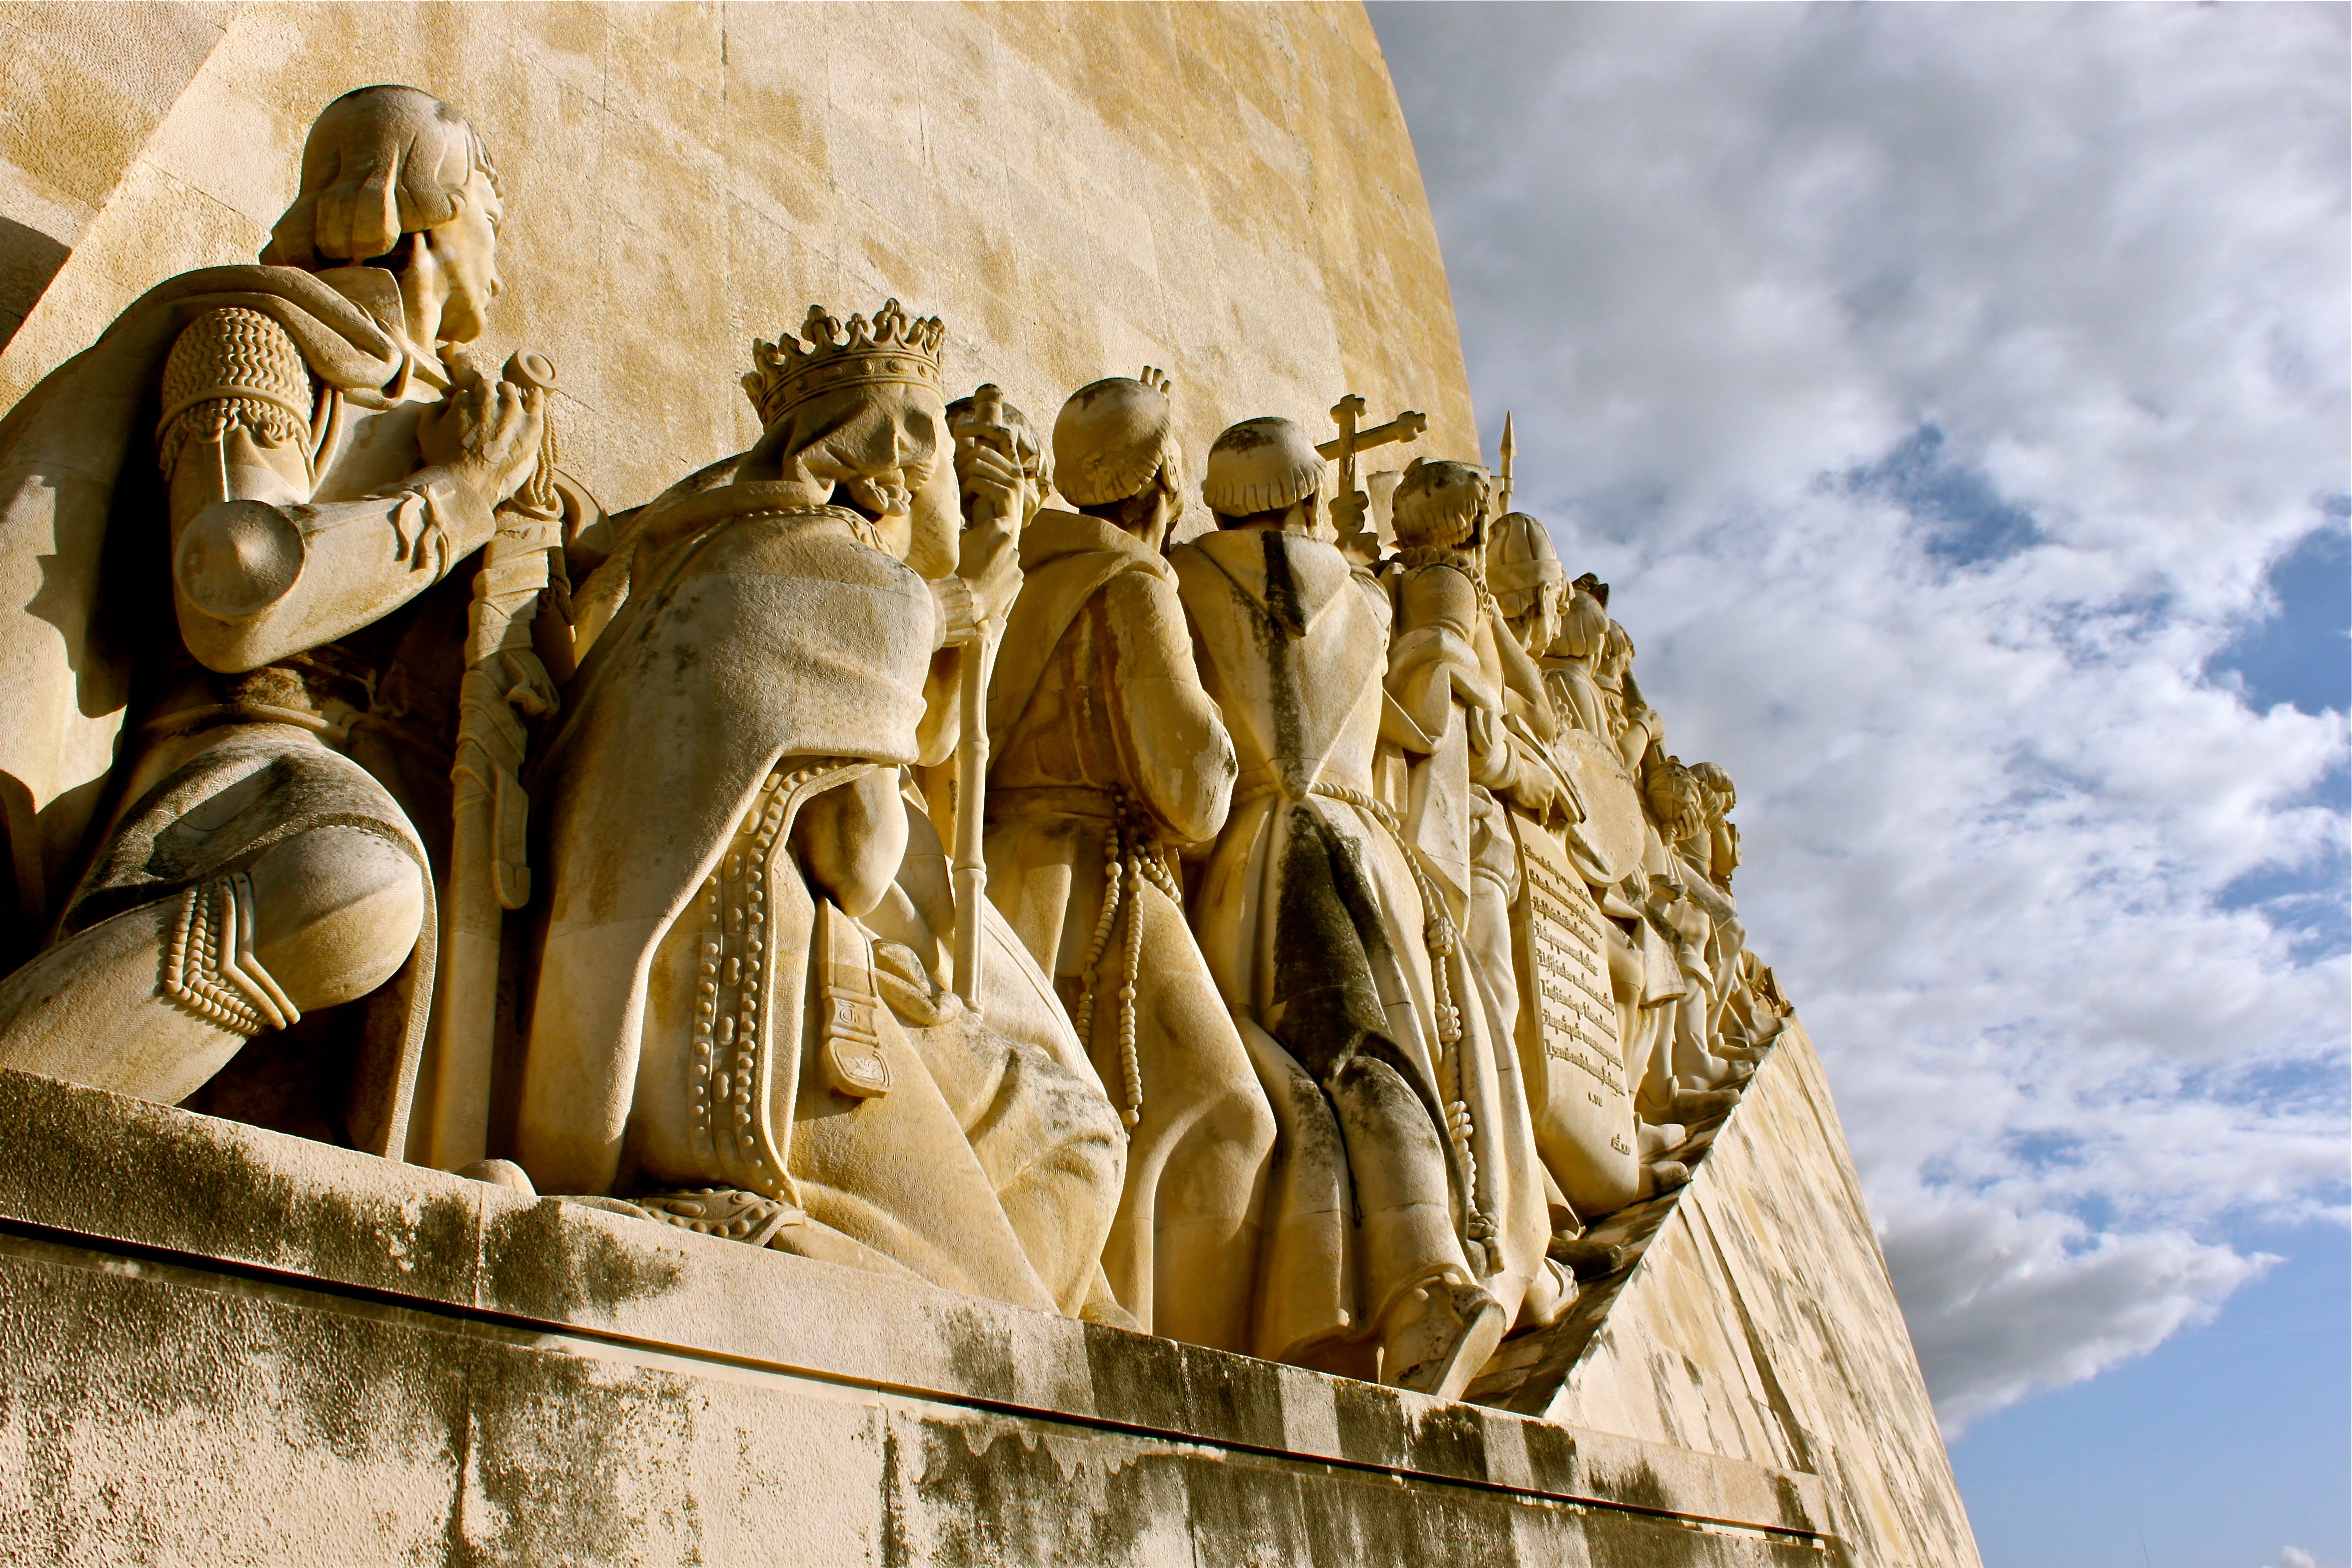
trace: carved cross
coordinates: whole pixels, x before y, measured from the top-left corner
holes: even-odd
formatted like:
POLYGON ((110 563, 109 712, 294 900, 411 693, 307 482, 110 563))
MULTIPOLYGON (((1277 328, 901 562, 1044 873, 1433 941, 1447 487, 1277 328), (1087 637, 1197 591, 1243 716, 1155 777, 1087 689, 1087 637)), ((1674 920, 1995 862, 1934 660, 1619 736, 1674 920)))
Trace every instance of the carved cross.
POLYGON ((1426 414, 1406 410, 1387 423, 1360 431, 1357 424, 1367 406, 1362 396, 1350 393, 1331 408, 1331 416, 1341 429, 1338 438, 1317 445, 1318 454, 1328 460, 1338 460, 1341 465, 1341 492, 1344 497, 1357 489, 1357 454, 1389 443, 1414 441, 1428 428, 1426 414))

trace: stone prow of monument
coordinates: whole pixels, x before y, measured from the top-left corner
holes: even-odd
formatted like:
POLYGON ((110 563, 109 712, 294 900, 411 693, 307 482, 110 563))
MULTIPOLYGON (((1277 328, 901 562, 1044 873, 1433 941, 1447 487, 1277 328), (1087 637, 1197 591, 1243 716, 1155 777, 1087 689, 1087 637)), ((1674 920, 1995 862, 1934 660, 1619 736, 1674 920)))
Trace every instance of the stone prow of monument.
POLYGON ((1476 1564, 1978 1566, 1978 1554, 1818 1056, 1737 919, 1729 778, 1666 755, 1605 586, 1567 564, 1481 449, 1434 224, 1380 45, 1357 4, 158 4, 27 8, 3 20, 21 113, 0 118, 0 1196, 0 1556, 22 1563, 1476 1564))

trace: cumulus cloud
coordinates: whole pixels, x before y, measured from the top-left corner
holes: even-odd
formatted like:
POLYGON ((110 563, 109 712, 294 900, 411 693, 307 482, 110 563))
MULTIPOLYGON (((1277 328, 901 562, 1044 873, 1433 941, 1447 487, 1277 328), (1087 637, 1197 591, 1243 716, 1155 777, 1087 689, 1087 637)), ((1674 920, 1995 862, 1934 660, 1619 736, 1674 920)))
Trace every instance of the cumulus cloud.
POLYGON ((2318 1561, 2313 1554, 2300 1548, 2291 1545, 2282 1547, 2276 1568, 2319 1568, 2318 1561))
POLYGON ((1920 1353, 1950 1431, 2037 1388, 2077 1381, 2204 1318, 2269 1261, 2231 1244, 2235 1223, 2341 1213, 2345 1159, 2345 714, 2259 699, 2230 656, 2279 606, 2272 568, 2343 525, 2347 484, 2345 12, 2332 7, 1636 7, 1374 7, 1431 191, 1487 438, 1517 411, 1519 496, 1548 521, 1573 569, 1602 573, 1678 755, 1722 762, 1741 785, 1743 913, 1821 1042, 1920 1353))

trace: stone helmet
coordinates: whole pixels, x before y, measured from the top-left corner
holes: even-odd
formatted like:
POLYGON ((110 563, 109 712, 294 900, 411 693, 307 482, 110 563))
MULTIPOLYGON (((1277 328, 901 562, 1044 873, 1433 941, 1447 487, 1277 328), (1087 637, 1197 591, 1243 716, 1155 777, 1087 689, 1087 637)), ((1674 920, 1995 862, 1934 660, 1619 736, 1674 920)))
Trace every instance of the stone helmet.
POLYGON ((1320 491, 1324 477, 1323 462, 1307 432, 1291 419, 1266 415, 1236 423, 1221 434, 1210 450, 1201 494, 1212 511, 1224 517, 1246 517, 1287 508, 1320 491))
POLYGON ((1546 529, 1537 519, 1519 511, 1498 518, 1490 530, 1486 555, 1486 580, 1504 614, 1514 616, 1526 613, 1535 604, 1538 593, 1566 582, 1565 568, 1546 529))
POLYGON ((1726 813, 1737 805, 1737 795, 1732 780, 1720 766, 1711 762, 1702 762, 1690 766, 1689 773, 1699 788, 1716 798, 1715 810, 1726 813))
POLYGON ((1571 586, 1563 610, 1561 630, 1554 651, 1569 656, 1581 658, 1596 658, 1604 651, 1612 623, 1603 604, 1580 582, 1571 586))
POLYGON ((1417 458, 1406 470, 1393 498, 1392 520, 1396 541, 1403 548, 1471 548, 1477 546, 1490 492, 1486 472, 1474 463, 1417 458))
POLYGON ((1110 376, 1072 393, 1058 415, 1051 436, 1055 483, 1061 494, 1075 506, 1106 505, 1136 496, 1157 475, 1171 480, 1178 461, 1172 434, 1172 410, 1164 376, 1154 380, 1110 376))

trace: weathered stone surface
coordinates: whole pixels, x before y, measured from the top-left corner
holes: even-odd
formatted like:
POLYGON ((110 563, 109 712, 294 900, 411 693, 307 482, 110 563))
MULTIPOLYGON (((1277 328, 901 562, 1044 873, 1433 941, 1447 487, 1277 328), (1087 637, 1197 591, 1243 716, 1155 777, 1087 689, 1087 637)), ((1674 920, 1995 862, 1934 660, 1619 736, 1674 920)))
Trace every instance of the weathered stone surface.
POLYGON ((0 409, 12 404, 159 278, 257 253, 294 190, 303 138, 321 104, 369 82, 413 82, 459 106, 493 148, 509 197, 501 297, 483 363, 528 344, 558 364, 566 465, 613 508, 645 501, 681 474, 748 445, 759 427, 742 398, 711 395, 710 367, 739 362, 749 338, 796 325, 811 300, 864 310, 888 295, 950 323, 949 376, 998 382, 1013 404, 1045 417, 1073 387, 1150 362, 1175 377, 1178 437, 1195 465, 1230 419, 1271 412, 1316 422, 1341 391, 1430 414, 1422 451, 1478 448, 1442 262, 1408 137, 1369 21, 1356 6, 1019 5, 248 5, 24 6, 0 15, 11 82, 0 96, 0 333, 25 318, 0 357, 0 409), (72 104, 75 134, 58 135, 57 107, 72 104))
POLYGON ((1729 776, 1669 755, 1600 582, 1482 539, 1513 483, 1447 460, 1357 482, 1356 453, 1425 424, 1441 458, 1478 450, 1428 213, 1375 43, 1352 6, 288 6, 0 7, 0 405, 117 324, 12 416, 7 565, 24 679, 5 681, 9 893, 0 1038, 10 1065, 147 1096, 199 1106, 514 1184, 494 1187, 18 1073, 0 1081, 0 1447, 15 1445, 0 1536, 33 1560, 1223 1562, 1973 1562, 1973 1553, 1811 1051, 1792 1027, 1743 1114, 1721 1121, 1790 1009, 1737 921, 1729 776), (1165 754, 1124 772, 1091 719, 1008 734, 982 811, 990 640, 1057 536, 1148 572, 1022 595, 1048 633, 1099 589, 1108 665, 1082 629, 1051 690, 1139 698, 1165 754), (986 379, 1040 415, 1072 384, 1151 362, 1176 374, 1170 463, 1078 485, 1014 563, 1045 480, 986 379), (1356 1000, 1415 1038, 1411 1104, 1302 1066, 1328 1044, 1287 1001, 1348 969, 1348 943, 1406 959, 1356 1000), (453 562, 472 578, 391 665, 301 665, 407 606, 453 562), (1104 865, 1002 836, 1020 791, 1112 845, 1132 895, 1121 939, 1104 865), (168 541, 180 637, 152 637, 102 565, 129 539, 168 541), (1275 1145, 1310 1224, 1288 1277, 1248 1229, 1275 1145), (1602 1112, 1540 1144, 1516 1085, 1530 1053, 1575 1064, 1566 1103, 1602 1112), (1216 425, 1254 412, 1204 489, 1228 530, 1161 557, 1216 425), (155 714, 126 710, 137 654, 280 683, 176 688, 155 714), (1258 924, 1259 859, 1282 866, 1276 970, 1249 980, 1226 945, 1258 924), (496 264, 507 283, 481 363, 528 343, 502 391, 436 359, 487 314, 496 264), (672 1220, 868 1267, 856 1273, 529 1192, 621 1194, 672 1220), (757 421, 734 396, 742 340, 893 296, 910 305, 755 348, 757 421), (424 174, 364 224, 348 172, 399 155, 424 174), (1230 1136, 1198 1166, 1158 1161, 1204 1123, 1174 1084, 1221 1098, 1230 1136), (336 1002, 373 991, 407 1030, 330 1047, 336 1002), (1009 912, 1044 887, 1054 931, 983 921, 982 851, 1009 912), (1277 800, 1325 823, 1303 855, 1258 853, 1277 800), (574 477, 650 525, 616 555, 574 477), (1533 945, 1537 862, 1577 954, 1533 945), (166 275, 254 253, 281 209, 272 266, 208 267, 115 314, 166 275), (1314 890, 1369 855, 1380 908, 1314 890), (1172 852, 1215 840, 1207 886, 1188 894, 1172 852), (571 739, 525 768, 560 686, 571 739), (1089 988, 1119 1000, 1083 1041, 1066 1015, 1089 988), (267 846, 216 830, 246 816, 295 829, 267 846), (691 560, 704 618, 660 597, 691 560), (413 1080, 428 1088, 420 1137, 400 1134, 413 1080), (460 712, 419 716, 437 671, 460 712), (94 806, 141 804, 84 843, 94 806), (1164 822, 1127 809, 1165 783, 1164 822), (1552 820, 1578 794, 1592 833, 1552 820))
POLYGON ((1598 1328, 1573 1365, 1556 1370, 1545 1410, 1555 1420, 1638 1436, 1648 1441, 1816 1473, 1827 1485, 1832 1530, 1850 1561, 1879 1568, 1976 1564, 1977 1553, 1935 1419, 1871 1226, 1819 1059, 1800 1023, 1792 1019, 1598 1328))
POLYGON ((75 1086, 10 1073, 0 1090, 0 1413, 0 1550, 24 1563, 214 1561, 523 1563, 662 1561, 963 1564, 1362 1563, 1782 1564, 1819 1562, 1827 1504, 1817 1480, 1787 1468, 1640 1442, 995 1305, 491 1187, 75 1086))

